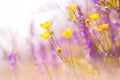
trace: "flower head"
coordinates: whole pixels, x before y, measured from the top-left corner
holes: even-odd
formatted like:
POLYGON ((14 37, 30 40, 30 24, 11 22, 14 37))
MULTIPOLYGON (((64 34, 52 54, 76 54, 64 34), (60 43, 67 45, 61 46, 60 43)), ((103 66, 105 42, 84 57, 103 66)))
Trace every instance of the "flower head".
POLYGON ((109 24, 104 24, 97 26, 95 29, 99 31, 102 31, 108 28, 109 26, 109 24))
POLYGON ((50 31, 46 30, 43 34, 40 35, 41 38, 48 39, 50 36, 50 31))
POLYGON ((77 17, 74 12, 77 8, 78 5, 76 4, 71 4, 66 7, 68 12, 68 19, 70 20, 78 18, 77 17))
POLYGON ((72 12, 68 12, 68 20, 73 20, 77 18, 77 16, 72 12))
POLYGON ((45 22, 40 24, 41 27, 45 29, 47 29, 52 25, 52 21, 47 21, 45 22))
POLYGON ((62 37, 67 38, 71 37, 72 35, 72 30, 71 29, 67 29, 62 33, 62 37))
POLYGON ((76 4, 71 4, 66 7, 68 11, 71 11, 69 12, 76 10, 76 9, 78 5, 76 4))
POLYGON ((89 19, 95 20, 99 18, 99 14, 98 13, 94 13, 89 16, 91 18, 89 19))

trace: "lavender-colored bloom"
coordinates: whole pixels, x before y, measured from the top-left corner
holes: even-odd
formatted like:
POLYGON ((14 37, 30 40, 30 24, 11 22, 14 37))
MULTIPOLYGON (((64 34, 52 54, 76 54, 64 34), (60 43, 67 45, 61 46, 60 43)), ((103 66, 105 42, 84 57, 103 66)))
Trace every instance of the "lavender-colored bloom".
POLYGON ((111 22, 110 17, 110 10, 112 10, 106 7, 105 9, 107 9, 105 11, 100 9, 98 11, 99 14, 102 14, 101 19, 100 19, 102 23, 109 23, 109 29, 111 33, 110 39, 111 37, 112 40, 112 45, 116 44, 115 43, 115 41, 116 33, 114 24, 111 22))
POLYGON ((31 21, 30 26, 30 35, 33 36, 34 34, 34 26, 32 25, 34 25, 33 22, 34 21, 31 21))
POLYGON ((115 56, 120 56, 120 48, 119 47, 115 47, 113 50, 115 56))
POLYGON ((84 41, 86 45, 86 46, 89 50, 90 56, 96 58, 100 58, 100 56, 96 51, 93 45, 94 45, 93 42, 88 34, 89 34, 89 30, 85 23, 85 19, 86 18, 82 17, 82 13, 80 8, 79 5, 77 9, 78 13, 78 18, 80 29, 80 31, 84 39, 84 41))
POLYGON ((119 18, 120 20, 120 0, 119 1, 119 7, 117 13, 118 11, 119 18))
POLYGON ((43 61, 44 60, 46 59, 46 53, 44 45, 41 43, 39 45, 39 54, 43 61))
POLYGON ((81 11, 81 7, 79 6, 77 6, 78 18, 77 18, 80 23, 81 21, 81 19, 82 15, 83 15, 81 11))
POLYGON ((34 30, 33 21, 31 21, 29 29, 30 35, 30 39, 31 37, 30 42, 31 54, 31 56, 34 60, 35 58, 35 53, 34 55, 35 51, 35 47, 32 41, 32 39, 34 35, 34 30))
POLYGON ((73 39, 76 43, 77 41, 77 44, 80 44, 81 41, 79 36, 81 36, 77 33, 79 32, 74 31, 73 34, 73 39))
POLYGON ((33 43, 31 41, 30 45, 31 51, 31 56, 34 60, 35 58, 35 48, 33 43))
POLYGON ((94 4, 98 4, 99 0, 92 0, 94 4))
POLYGON ((8 61, 9 61, 12 68, 14 69, 16 66, 16 55, 12 52, 14 51, 10 51, 7 56, 8 61))

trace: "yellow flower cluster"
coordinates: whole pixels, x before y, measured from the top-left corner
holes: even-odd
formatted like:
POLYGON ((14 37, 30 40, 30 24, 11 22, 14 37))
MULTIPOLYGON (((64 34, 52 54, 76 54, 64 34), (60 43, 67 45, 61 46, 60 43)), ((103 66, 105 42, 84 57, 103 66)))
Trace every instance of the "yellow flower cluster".
POLYGON ((41 27, 45 29, 44 33, 40 35, 41 38, 48 39, 50 37, 51 33, 51 32, 48 28, 52 25, 52 21, 47 21, 45 22, 40 24, 40 28, 41 27))
POLYGON ((108 6, 108 5, 116 8, 119 7, 119 0, 104 0, 104 4, 108 6))

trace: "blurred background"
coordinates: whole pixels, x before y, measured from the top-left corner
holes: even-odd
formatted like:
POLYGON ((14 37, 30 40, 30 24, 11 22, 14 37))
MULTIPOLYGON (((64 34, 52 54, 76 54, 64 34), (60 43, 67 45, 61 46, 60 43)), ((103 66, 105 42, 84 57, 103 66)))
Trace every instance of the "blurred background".
MULTIPOLYGON (((96 66, 93 65, 88 64, 89 62, 89 58, 88 60, 78 59, 78 63, 80 63, 80 70, 84 69, 86 71, 92 71, 92 66, 93 66, 93 68, 94 76, 88 75, 77 70, 74 72, 73 68, 66 66, 66 64, 62 63, 60 59, 54 55, 52 55, 52 59, 51 57, 51 53, 50 55, 48 51, 46 63, 46 65, 43 59, 42 61, 41 55, 37 54, 36 53, 39 53, 39 48, 41 48, 41 44, 43 44, 47 42, 48 41, 40 38, 40 34, 44 32, 44 28, 43 30, 40 26, 40 24, 48 20, 52 20, 53 22, 51 27, 49 28, 54 31, 56 36, 61 34, 62 31, 70 27, 74 28, 76 25, 71 22, 67 20, 67 14, 66 6, 67 6, 71 3, 76 3, 80 5, 83 13, 85 13, 86 9, 86 1, 88 1, 88 10, 91 14, 91 12, 96 12, 96 10, 92 7, 97 5, 92 5, 91 1, 94 1, 92 0, 0 0, 0 80, 120 80, 119 75, 120 69, 113 69, 111 66, 111 71, 108 70, 109 64, 105 69, 104 65, 99 64, 95 63, 96 66), (15 55, 10 56, 8 58, 8 54, 12 55, 11 54, 9 53, 14 53, 15 55), (99 77, 98 75, 97 68, 100 69, 99 72, 99 77), (32 53, 35 53, 34 57, 32 53), (58 62, 58 65, 54 64, 58 62), (113 76, 114 72, 116 74, 113 76), (31 49, 35 48, 35 50, 31 49), (51 65, 52 63, 52 67, 51 69, 51 65), (55 60, 53 58, 54 56, 55 60)), ((78 52, 77 54, 84 53, 88 51, 86 50, 82 51, 81 49, 80 53, 78 52)), ((79 46, 77 49, 80 50, 79 46)), ((74 51, 76 50, 74 46, 74 51)), ((98 0, 93 0, 96 1, 98 0)), ((110 0, 105 0, 108 1, 110 0)))
MULTIPOLYGON (((85 0, 0 0, 0 80, 34 80, 49 80, 47 79, 41 79, 39 71, 34 68, 34 63, 33 65, 32 60, 29 64, 26 60, 23 59, 26 59, 27 56, 28 58, 30 48, 28 44, 31 39, 35 44, 42 41, 39 36, 43 31, 44 30, 39 27, 40 23, 41 23, 47 20, 53 20, 53 30, 61 30, 72 24, 68 24, 67 20, 66 19, 67 12, 66 11, 66 6, 71 3, 75 3, 78 2, 81 6, 85 6, 85 0), (18 62, 19 68, 18 70, 17 68, 17 74, 19 74, 19 79, 16 79, 14 76, 14 71, 11 70, 9 63, 6 59, 6 56, 10 50, 14 50, 15 53, 20 56, 18 59, 22 59, 24 60, 22 62, 18 62), (34 37, 31 38, 31 29, 34 33, 34 37)), ((60 80, 65 80, 65 75, 64 77, 59 79, 60 80)), ((71 80, 73 80, 72 78, 71 80)))

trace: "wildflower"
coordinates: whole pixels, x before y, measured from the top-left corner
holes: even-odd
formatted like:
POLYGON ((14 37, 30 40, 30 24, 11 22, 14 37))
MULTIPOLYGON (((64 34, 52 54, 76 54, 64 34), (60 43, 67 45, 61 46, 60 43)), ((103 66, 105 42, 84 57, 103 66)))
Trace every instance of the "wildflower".
POLYGON ((91 18, 89 19, 95 20, 99 18, 99 14, 98 13, 94 13, 89 16, 91 18))
POLYGON ((52 25, 52 21, 47 21, 45 22, 40 24, 41 27, 45 29, 47 29, 52 25))
POLYGON ((72 35, 72 30, 71 29, 67 29, 62 33, 62 37, 67 38, 71 37, 72 35))
POLYGON ((48 39, 50 36, 50 31, 46 30, 48 31, 46 31, 42 34, 40 36, 41 38, 48 39))
POLYGON ((102 31, 108 28, 109 26, 109 24, 103 24, 101 25, 100 25, 96 27, 96 30, 101 31, 102 31))
POLYGON ((99 2, 99 0, 91 0, 94 2, 92 3, 98 4, 99 2))
POLYGON ((68 12, 68 20, 73 20, 77 18, 77 16, 72 12, 68 12))
POLYGON ((111 4, 115 7, 119 7, 119 0, 110 0, 111 4))
POLYGON ((62 49, 59 47, 57 47, 56 50, 59 54, 60 53, 62 52, 62 49))
POLYGON ((7 56, 7 58, 9 62, 12 69, 15 69, 16 67, 16 55, 12 52, 14 51, 10 51, 7 56))
POLYGON ((78 14, 77 18, 79 22, 81 22, 81 18, 83 15, 81 9, 81 7, 79 6, 77 6, 77 14, 78 14))
POLYGON ((69 12, 76 10, 76 9, 78 5, 76 4, 71 4, 66 7, 68 11, 71 11, 69 12))
POLYGON ((40 57, 44 60, 46 59, 46 52, 45 47, 43 43, 41 43, 39 44, 39 48, 40 54, 39 52, 40 57))
POLYGON ((74 12, 74 10, 78 9, 77 8, 77 4, 71 4, 66 7, 68 12, 68 19, 71 20, 78 18, 77 17, 74 12))

